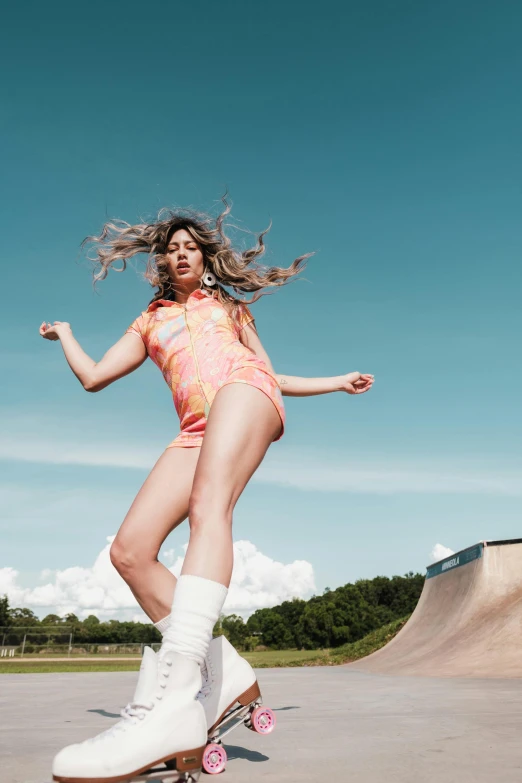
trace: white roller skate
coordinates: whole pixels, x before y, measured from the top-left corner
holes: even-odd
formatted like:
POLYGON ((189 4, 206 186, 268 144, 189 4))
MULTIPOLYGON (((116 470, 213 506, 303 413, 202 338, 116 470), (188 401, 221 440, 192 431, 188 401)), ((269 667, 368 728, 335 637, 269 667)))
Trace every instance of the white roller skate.
POLYGON ((201 686, 201 671, 198 663, 178 653, 169 651, 157 657, 150 648, 146 648, 133 701, 122 712, 122 720, 95 737, 78 744, 70 745, 58 753, 53 762, 53 780, 59 783, 127 783, 131 781, 165 781, 169 779, 193 783, 199 778, 207 737, 207 727, 204 709, 196 698, 201 686))
POLYGON ((202 766, 204 771, 210 774, 218 774, 225 769, 227 757, 222 741, 225 736, 240 724, 260 734, 267 734, 274 730, 276 718, 272 710, 261 706, 261 694, 254 670, 246 660, 242 658, 223 635, 212 640, 205 661, 204 683, 198 697, 205 710, 208 728, 208 743, 203 756, 202 766))

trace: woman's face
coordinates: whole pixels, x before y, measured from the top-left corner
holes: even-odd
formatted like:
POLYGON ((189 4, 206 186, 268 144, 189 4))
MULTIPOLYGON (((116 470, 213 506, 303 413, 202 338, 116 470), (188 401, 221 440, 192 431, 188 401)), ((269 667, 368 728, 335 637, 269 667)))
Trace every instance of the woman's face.
POLYGON ((204 271, 204 257, 199 245, 186 229, 179 229, 172 234, 168 243, 166 255, 169 276, 173 283, 174 287, 187 290, 193 288, 195 283, 199 284, 204 271))

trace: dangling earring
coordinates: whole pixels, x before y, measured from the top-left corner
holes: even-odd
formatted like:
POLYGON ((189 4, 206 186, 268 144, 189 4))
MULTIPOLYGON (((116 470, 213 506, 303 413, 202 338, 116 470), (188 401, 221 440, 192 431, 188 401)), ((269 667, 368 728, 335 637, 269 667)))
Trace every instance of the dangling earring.
POLYGON ((208 270, 206 270, 202 278, 202 281, 204 285, 210 288, 215 286, 217 282, 217 280, 214 274, 208 270))

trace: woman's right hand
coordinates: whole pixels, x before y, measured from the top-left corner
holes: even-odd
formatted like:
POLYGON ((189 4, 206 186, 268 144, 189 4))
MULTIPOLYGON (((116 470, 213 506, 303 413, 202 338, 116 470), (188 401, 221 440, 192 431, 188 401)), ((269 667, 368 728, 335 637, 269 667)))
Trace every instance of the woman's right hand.
POLYGON ((52 325, 49 323, 43 322, 40 327, 39 331, 40 335, 46 339, 53 341, 59 340, 61 335, 65 329, 66 330, 71 331, 70 323, 65 322, 55 321, 52 325))

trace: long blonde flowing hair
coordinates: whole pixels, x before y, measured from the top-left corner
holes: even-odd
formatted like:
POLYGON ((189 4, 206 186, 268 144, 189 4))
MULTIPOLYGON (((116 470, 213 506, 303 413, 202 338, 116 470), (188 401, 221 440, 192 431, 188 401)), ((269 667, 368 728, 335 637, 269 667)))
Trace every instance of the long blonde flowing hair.
POLYGON ((251 304, 274 288, 287 284, 304 269, 306 261, 314 253, 309 253, 296 258, 288 268, 261 266, 257 261, 265 252, 264 238, 271 225, 257 236, 257 241, 254 247, 243 251, 234 249, 224 230, 224 222, 231 210, 226 193, 221 199, 225 207, 216 219, 205 213, 189 209, 161 210, 155 221, 133 225, 121 220, 113 220, 105 223, 99 235, 87 237, 81 246, 88 245, 95 253, 88 256, 94 265, 93 274, 94 284, 106 278, 110 269, 120 272, 124 271, 130 258, 141 253, 148 254, 144 276, 157 291, 151 301, 175 298, 175 291, 168 274, 166 253, 169 239, 176 230, 185 229, 192 235, 202 250, 206 270, 212 272, 217 280, 217 297, 223 304, 230 302, 235 310, 240 301, 251 304), (239 299, 246 293, 255 293, 251 300, 239 299), (232 296, 223 286, 231 288, 237 296, 232 296))

